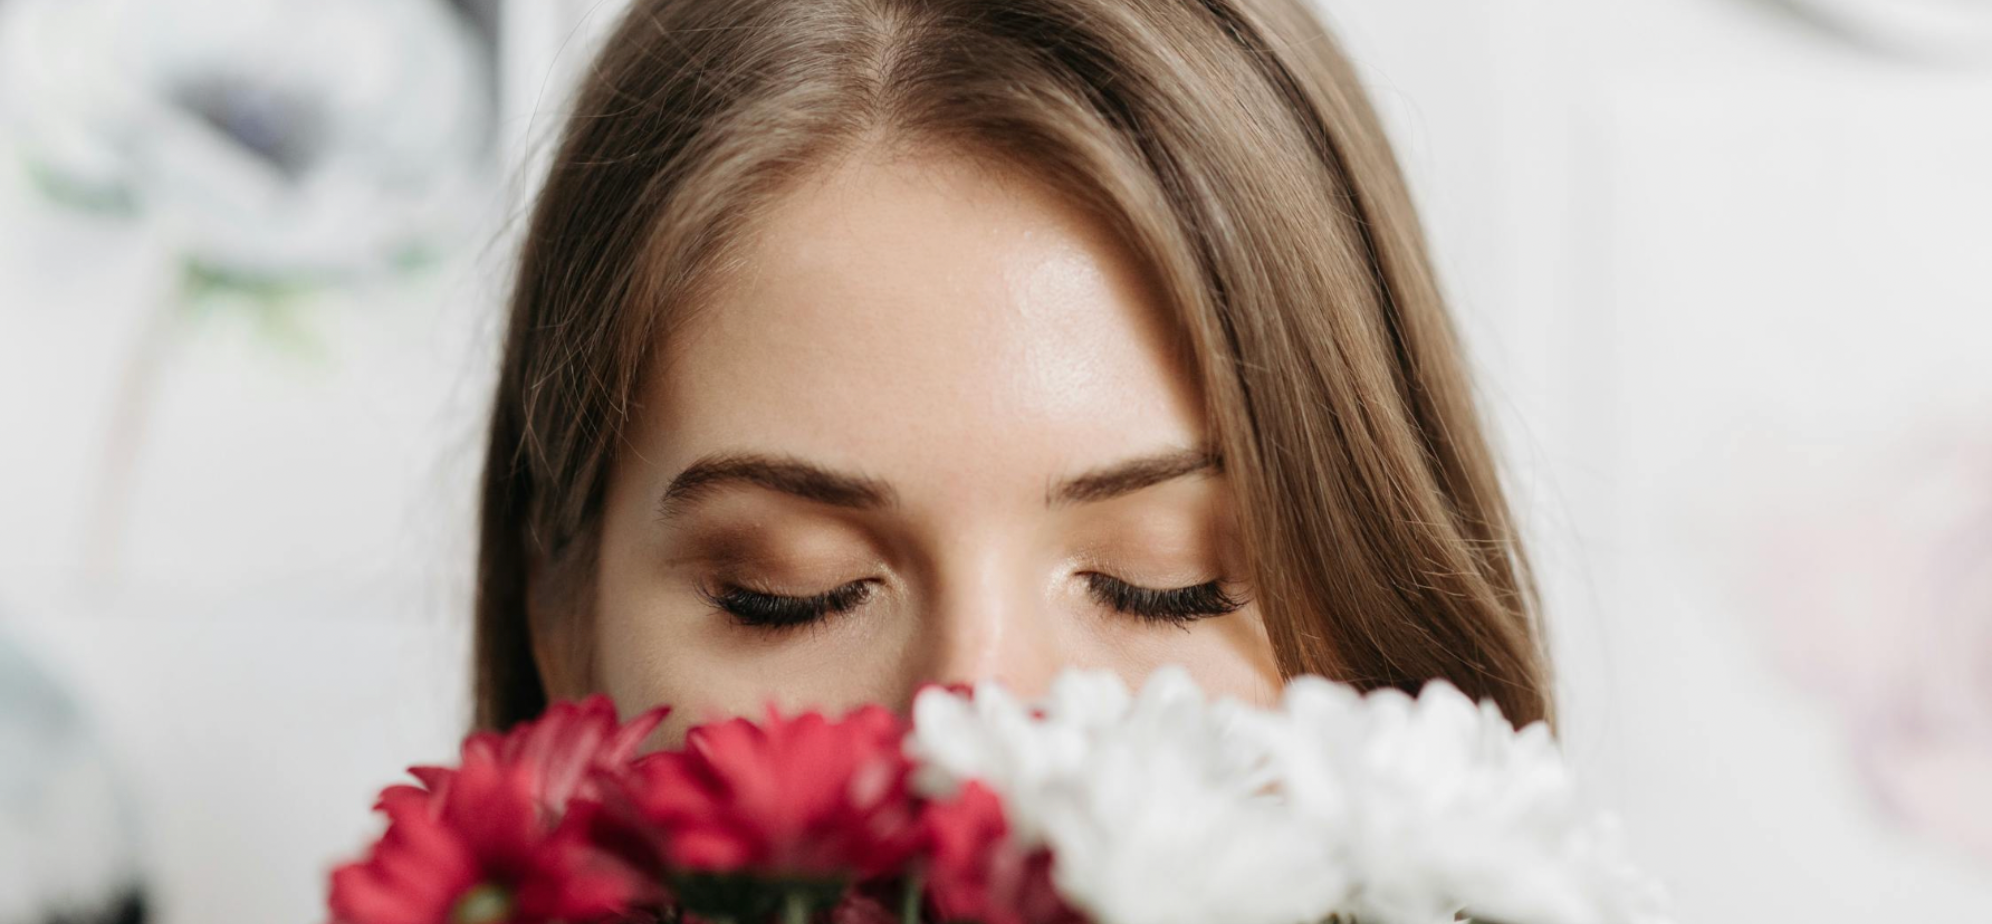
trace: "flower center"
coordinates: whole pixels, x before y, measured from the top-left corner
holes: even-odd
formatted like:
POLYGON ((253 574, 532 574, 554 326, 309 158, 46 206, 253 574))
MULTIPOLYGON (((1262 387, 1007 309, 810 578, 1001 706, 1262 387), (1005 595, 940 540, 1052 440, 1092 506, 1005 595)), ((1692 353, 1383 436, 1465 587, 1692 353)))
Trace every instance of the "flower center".
POLYGON ((483 883, 465 892, 452 909, 449 919, 450 924, 503 924, 511 919, 514 908, 512 896, 506 888, 497 884, 483 883))

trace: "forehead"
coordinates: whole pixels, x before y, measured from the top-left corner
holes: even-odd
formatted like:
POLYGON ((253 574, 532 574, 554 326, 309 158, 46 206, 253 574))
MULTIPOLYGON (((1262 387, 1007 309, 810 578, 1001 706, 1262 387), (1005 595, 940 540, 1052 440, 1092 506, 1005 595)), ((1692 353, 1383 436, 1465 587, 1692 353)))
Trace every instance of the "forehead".
POLYGON ((885 477, 913 477, 913 467, 974 469, 998 462, 1040 477, 1047 467, 1110 462, 1130 453, 1200 441, 1202 408, 1167 310, 1142 265, 1103 222, 1029 176, 974 161, 910 154, 891 160, 857 156, 802 183, 776 203, 739 252, 738 270, 665 344, 644 417, 665 439, 651 444, 680 464, 714 449, 775 451, 858 465, 885 477))

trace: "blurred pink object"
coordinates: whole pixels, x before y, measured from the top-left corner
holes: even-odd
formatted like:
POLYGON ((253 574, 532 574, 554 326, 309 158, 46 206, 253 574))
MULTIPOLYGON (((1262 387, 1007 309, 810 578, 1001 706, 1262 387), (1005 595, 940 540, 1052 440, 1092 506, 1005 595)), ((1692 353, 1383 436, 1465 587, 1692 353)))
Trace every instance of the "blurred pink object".
POLYGON ((1748 579, 1770 606, 1771 643, 1783 665, 1842 712, 1849 723, 1856 765, 1889 810, 1903 821, 1992 863, 1992 431, 1965 435, 1940 432, 1905 441, 1834 490, 1771 518, 1767 547, 1748 579))

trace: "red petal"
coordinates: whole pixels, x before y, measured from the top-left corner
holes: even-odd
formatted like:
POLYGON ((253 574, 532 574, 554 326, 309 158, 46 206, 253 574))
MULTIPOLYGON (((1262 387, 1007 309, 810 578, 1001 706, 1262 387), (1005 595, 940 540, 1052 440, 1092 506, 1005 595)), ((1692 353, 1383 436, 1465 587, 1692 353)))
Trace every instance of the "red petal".
POLYGON ((667 850, 673 864, 687 869, 717 872, 733 872, 754 865, 761 853, 750 839, 725 830, 687 828, 667 837, 667 850))
POLYGON ((639 746, 668 716, 672 710, 668 707, 657 707, 641 713, 626 724, 604 744, 601 754, 601 762, 606 765, 620 767, 633 759, 639 746))
POLYGON ((831 912, 831 924, 899 924, 900 916, 872 898, 853 891, 848 893, 831 912))
POLYGON ((661 833, 668 861, 717 872, 749 868, 780 874, 868 874, 896 867, 916 845, 915 802, 905 782, 911 767, 902 753, 903 723, 885 709, 868 706, 834 722, 813 711, 786 719, 772 708, 763 724, 737 718, 692 728, 682 750, 645 755, 634 763, 625 786, 630 804, 661 833))
MULTIPOLYGON (((439 822, 424 803, 410 797, 384 794, 391 824, 363 862, 343 866, 333 873, 328 904, 336 918, 348 924, 426 924, 441 920, 457 897, 478 880, 478 867, 468 848, 439 822)), ((395 790, 415 792, 411 788, 398 786, 395 790)))
POLYGON ((455 771, 449 768, 433 766, 414 766, 407 769, 417 780, 431 792, 442 793, 447 787, 450 779, 454 777, 455 771))
POLYGON ((331 876, 331 891, 328 903, 333 919, 341 924, 438 924, 448 905, 409 895, 405 891, 385 882, 364 863, 354 863, 335 869, 331 876))

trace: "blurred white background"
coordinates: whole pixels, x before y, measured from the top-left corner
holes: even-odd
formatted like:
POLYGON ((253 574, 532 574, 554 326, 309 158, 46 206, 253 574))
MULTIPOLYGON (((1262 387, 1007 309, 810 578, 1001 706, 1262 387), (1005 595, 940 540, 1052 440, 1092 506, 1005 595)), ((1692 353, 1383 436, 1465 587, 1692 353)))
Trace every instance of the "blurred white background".
MULTIPOLYGON (((1635 854, 1670 884, 1683 922, 1985 920, 1992 910, 1992 364, 1992 5, 1961 0, 1323 0, 1394 132, 1477 363, 1542 567, 1559 656, 1566 742, 1599 801, 1621 812, 1635 854)), ((617 4, 587 0, 469 3, 495 35, 487 159, 437 160, 447 194, 422 259, 352 286, 260 297, 181 291, 188 246, 283 252, 273 241, 217 242, 185 227, 52 202, 24 152, 42 141, 13 121, 0 137, 0 622, 71 684, 139 796, 144 861, 167 924, 319 920, 326 872, 378 830, 369 799, 406 764, 447 759, 467 719, 466 635, 476 459, 510 234, 570 83, 617 4)), ((19 59, 0 58, 0 96, 22 109, 19 59)))

